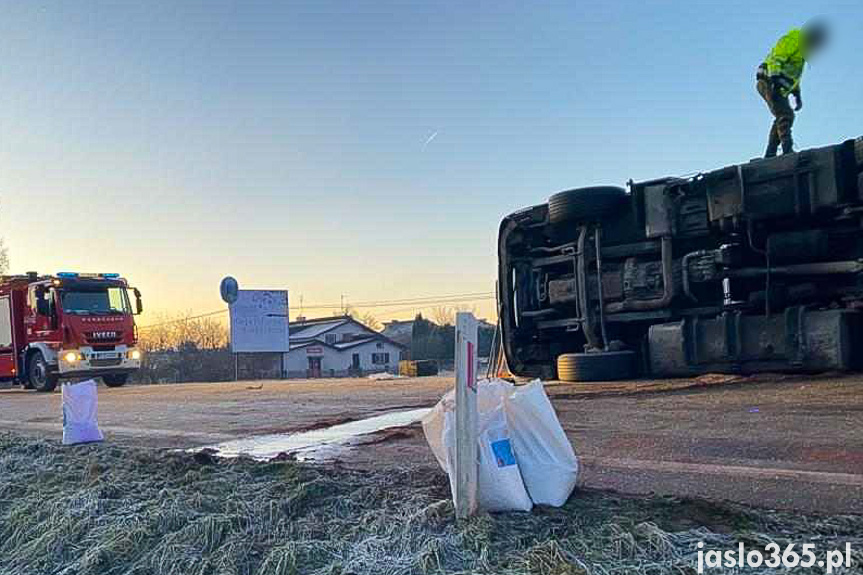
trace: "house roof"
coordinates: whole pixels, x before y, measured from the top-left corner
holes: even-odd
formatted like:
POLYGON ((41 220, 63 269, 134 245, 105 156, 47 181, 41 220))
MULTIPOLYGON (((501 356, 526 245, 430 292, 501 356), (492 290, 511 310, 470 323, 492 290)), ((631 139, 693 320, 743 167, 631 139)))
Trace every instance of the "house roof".
POLYGON ((290 338, 293 342, 291 348, 311 343, 320 343, 336 349, 345 349, 377 339, 388 342, 401 348, 407 348, 407 346, 371 329, 362 323, 349 316, 338 316, 333 317, 309 319, 290 323, 290 338), (326 333, 336 328, 347 324, 353 324, 366 332, 350 341, 333 344, 326 344, 322 339, 318 339, 326 333))
POLYGON ((308 321, 304 322, 295 322, 290 324, 290 332, 291 336, 303 339, 313 339, 329 331, 345 324, 349 323, 348 318, 341 317, 339 318, 334 318, 329 321, 321 321, 310 324, 308 321))
POLYGON ((365 344, 377 341, 384 342, 403 349, 407 347, 403 345, 379 334, 377 335, 372 335, 366 338, 352 340, 347 342, 342 342, 331 344, 321 340, 309 340, 291 344, 290 351, 301 349, 312 346, 320 346, 325 347, 339 351, 343 351, 365 344))

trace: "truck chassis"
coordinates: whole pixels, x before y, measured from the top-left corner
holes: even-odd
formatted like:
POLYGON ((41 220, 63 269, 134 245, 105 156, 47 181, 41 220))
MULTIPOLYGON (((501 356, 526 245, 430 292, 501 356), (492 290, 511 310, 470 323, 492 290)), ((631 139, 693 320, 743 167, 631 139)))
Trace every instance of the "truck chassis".
POLYGON ((863 138, 827 147, 736 165, 686 178, 671 177, 629 184, 627 189, 612 187, 581 188, 553 195, 548 202, 509 215, 501 222, 498 245, 499 264, 498 295, 503 349, 510 370, 517 375, 580 381, 622 379, 637 375, 685 376, 711 372, 733 373, 859 370, 863 360, 854 350, 860 344, 863 327, 863 138))

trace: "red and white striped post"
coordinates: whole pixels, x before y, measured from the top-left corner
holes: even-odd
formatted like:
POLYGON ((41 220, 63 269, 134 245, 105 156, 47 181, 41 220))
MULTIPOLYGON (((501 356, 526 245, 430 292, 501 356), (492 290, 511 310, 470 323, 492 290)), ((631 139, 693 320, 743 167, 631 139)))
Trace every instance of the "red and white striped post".
POLYGON ((456 515, 459 519, 466 518, 474 513, 477 507, 478 440, 477 383, 477 362, 478 322, 471 312, 458 312, 456 317, 455 350, 456 385, 456 450, 455 464, 456 486, 454 491, 456 515))

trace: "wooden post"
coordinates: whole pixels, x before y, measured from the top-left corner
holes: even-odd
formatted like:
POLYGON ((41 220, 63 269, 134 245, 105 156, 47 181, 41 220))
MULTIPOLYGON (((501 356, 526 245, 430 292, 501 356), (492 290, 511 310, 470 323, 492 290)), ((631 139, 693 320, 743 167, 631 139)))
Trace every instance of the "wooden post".
POLYGON ((478 322, 472 313, 458 312, 456 319, 455 350, 456 384, 456 459, 455 464, 456 484, 454 493, 456 514, 457 518, 463 519, 473 514, 477 507, 478 441, 478 422, 476 378, 477 362, 478 322))

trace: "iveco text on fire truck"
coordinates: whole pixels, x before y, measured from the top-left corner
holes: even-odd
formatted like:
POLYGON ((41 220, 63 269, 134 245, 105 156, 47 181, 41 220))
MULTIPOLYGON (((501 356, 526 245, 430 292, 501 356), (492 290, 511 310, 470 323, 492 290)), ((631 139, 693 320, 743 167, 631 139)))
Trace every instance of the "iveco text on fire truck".
POLYGON ((142 312, 141 294, 117 274, 84 274, 64 272, 44 277, 32 272, 25 275, 0 277, 0 379, 9 380, 43 392, 52 391, 60 380, 100 377, 108 387, 118 387, 125 384, 130 374, 141 367, 141 352, 137 348, 137 332, 133 316, 142 312), (130 302, 129 291, 135 295, 135 309, 130 302))

